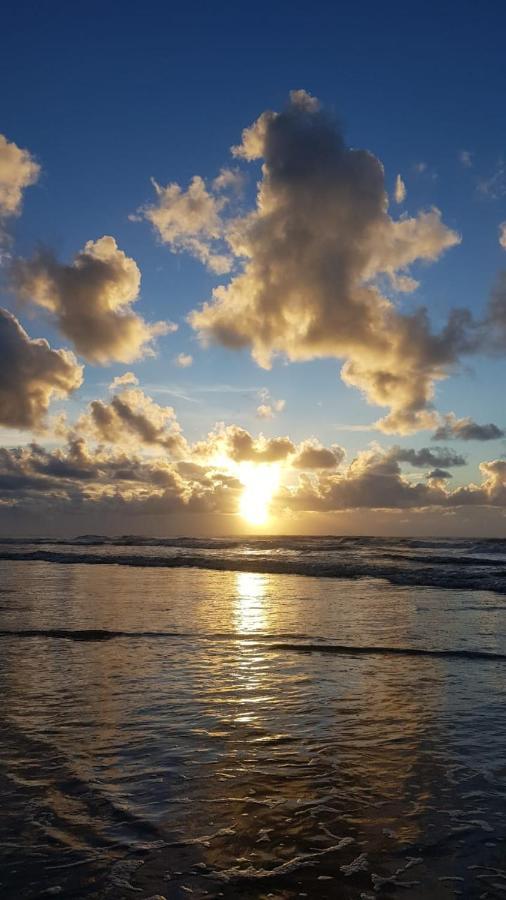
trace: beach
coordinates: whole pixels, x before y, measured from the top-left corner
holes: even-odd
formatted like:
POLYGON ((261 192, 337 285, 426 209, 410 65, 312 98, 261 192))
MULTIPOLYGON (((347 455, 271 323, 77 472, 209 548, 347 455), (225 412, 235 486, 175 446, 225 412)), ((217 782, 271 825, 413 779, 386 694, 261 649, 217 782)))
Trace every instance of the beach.
POLYGON ((0 769, 3 803, 1 825, 2 897, 219 897, 472 898, 504 896, 506 889, 506 770, 504 760, 506 729, 506 542, 307 538, 212 541, 105 540, 97 536, 74 542, 4 542, 0 547, 0 689, 4 704, 0 769))

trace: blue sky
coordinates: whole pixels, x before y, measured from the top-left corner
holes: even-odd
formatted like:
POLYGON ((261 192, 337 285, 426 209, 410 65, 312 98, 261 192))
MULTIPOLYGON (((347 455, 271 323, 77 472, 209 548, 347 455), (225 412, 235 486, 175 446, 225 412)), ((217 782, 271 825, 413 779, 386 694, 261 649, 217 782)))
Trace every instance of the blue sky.
MULTIPOLYGON (((39 182, 24 193, 22 215, 9 222, 12 255, 30 257, 42 241, 62 261, 70 261, 86 242, 110 234, 142 271, 142 290, 137 307, 147 321, 170 318, 180 329, 159 339, 157 356, 126 365, 87 366, 84 384, 64 406, 76 415, 92 398, 106 394, 111 378, 131 368, 156 402, 173 404, 188 440, 197 440, 221 419, 267 435, 288 434, 297 442, 313 434, 326 445, 338 441, 352 455, 375 439, 385 448, 394 443, 420 448, 431 441, 427 432, 396 436, 345 429, 374 422, 386 410, 368 405, 359 391, 342 383, 336 358, 289 364, 279 358, 269 372, 257 367, 246 348, 237 352, 218 345, 203 349, 185 319, 225 278, 212 274, 187 253, 174 254, 159 242, 146 221, 132 221, 128 216, 153 199, 152 176, 162 185, 175 181, 184 188, 196 173, 211 181, 231 160, 229 147, 240 142, 241 131, 267 109, 282 110, 290 90, 304 88, 335 114, 351 147, 368 149, 384 164, 386 189, 392 194, 398 172, 408 189, 402 212, 412 215, 436 205, 446 225, 462 236, 462 243, 450 249, 434 263, 418 262, 410 270, 421 283, 415 294, 402 299, 403 309, 426 303, 435 327, 442 327, 452 307, 465 306, 480 318, 506 256, 498 241, 498 227, 506 218, 506 175, 500 175, 506 147, 502 110, 506 84, 503 41, 506 13, 497 3, 484 10, 473 3, 426 3, 415 8, 397 2, 349 4, 321 3, 148 3, 88 4, 78 10, 64 2, 11 4, 3 13, 0 66, 3 89, 0 99, 0 132, 20 147, 27 148, 42 166, 39 182), (260 388, 285 401, 285 410, 273 420, 259 422, 255 415, 260 388), (181 352, 193 356, 193 366, 179 369, 172 361, 181 352)), ((439 411, 506 426, 501 385, 504 378, 504 359, 473 355, 452 376, 437 385, 436 406, 439 411)), ((11 296, 6 302, 33 337, 46 336, 53 347, 70 346, 47 318, 18 306, 11 296)), ((504 454, 503 441, 493 446, 468 442, 464 449, 470 464, 455 473, 455 484, 477 478, 477 462, 504 454)), ((243 204, 253 200, 260 167, 250 163, 243 204)), ((1 438, 9 445, 9 432, 4 428, 1 438)))

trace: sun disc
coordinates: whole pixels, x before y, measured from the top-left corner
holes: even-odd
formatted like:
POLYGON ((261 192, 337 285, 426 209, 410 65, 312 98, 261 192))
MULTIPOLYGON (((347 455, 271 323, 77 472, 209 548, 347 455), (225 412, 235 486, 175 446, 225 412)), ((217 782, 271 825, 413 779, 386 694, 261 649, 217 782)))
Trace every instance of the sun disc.
POLYGON ((240 502, 240 513, 250 524, 259 526, 266 524, 269 518, 269 508, 273 495, 279 484, 279 466, 272 464, 261 464, 243 463, 239 475, 244 487, 240 502))

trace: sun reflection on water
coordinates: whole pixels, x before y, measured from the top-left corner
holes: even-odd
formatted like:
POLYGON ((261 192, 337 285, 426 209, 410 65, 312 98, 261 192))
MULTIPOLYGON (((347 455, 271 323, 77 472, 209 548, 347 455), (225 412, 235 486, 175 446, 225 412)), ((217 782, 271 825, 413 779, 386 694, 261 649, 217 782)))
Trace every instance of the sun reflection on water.
POLYGON ((237 602, 235 611, 238 633, 259 632, 265 628, 266 620, 265 598, 266 586, 266 580, 265 576, 257 573, 239 572, 236 576, 237 602))

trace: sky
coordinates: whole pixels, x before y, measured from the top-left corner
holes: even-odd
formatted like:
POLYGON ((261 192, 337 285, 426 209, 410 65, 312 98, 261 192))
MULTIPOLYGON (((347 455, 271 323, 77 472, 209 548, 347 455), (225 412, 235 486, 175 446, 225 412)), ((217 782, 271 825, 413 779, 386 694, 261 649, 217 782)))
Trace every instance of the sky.
POLYGON ((506 86, 502 37, 506 14, 496 3, 484 14, 472 3, 425 4, 408 12, 405 4, 147 3, 89 4, 79 12, 63 2, 9 4, 0 37, 0 362, 0 535, 85 533, 227 534, 240 532, 506 535, 506 420, 503 398, 506 335, 506 139, 501 108, 506 86))

